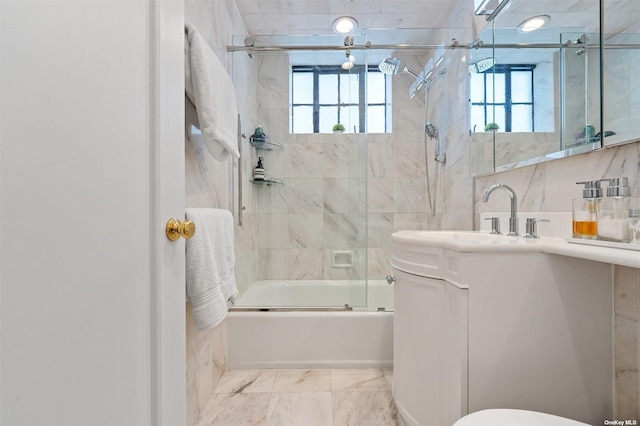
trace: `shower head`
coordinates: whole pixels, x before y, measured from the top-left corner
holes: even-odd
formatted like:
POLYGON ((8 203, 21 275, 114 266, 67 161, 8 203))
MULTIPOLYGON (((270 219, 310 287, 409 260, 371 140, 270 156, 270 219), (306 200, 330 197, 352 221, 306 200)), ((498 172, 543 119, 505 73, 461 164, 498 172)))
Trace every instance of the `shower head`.
POLYGON ((382 73, 389 75, 395 75, 398 71, 403 62, 395 58, 387 58, 379 63, 378 68, 382 73))
POLYGON ((482 59, 471 64, 469 64, 469 72, 472 73, 481 73, 486 71, 493 67, 495 64, 495 60, 491 57, 489 58, 482 59))
MULTIPOLYGON (((379 63, 378 68, 382 73, 389 75, 393 75, 397 74, 400 68, 403 64, 399 59, 393 58, 387 58, 379 63)), ((427 82, 424 77, 418 74, 412 70, 405 66, 404 66, 403 71, 408 73, 426 83, 427 82)))
POLYGON ((428 136, 433 139, 437 139, 439 135, 438 129, 436 125, 432 122, 428 121, 425 126, 425 130, 428 136))

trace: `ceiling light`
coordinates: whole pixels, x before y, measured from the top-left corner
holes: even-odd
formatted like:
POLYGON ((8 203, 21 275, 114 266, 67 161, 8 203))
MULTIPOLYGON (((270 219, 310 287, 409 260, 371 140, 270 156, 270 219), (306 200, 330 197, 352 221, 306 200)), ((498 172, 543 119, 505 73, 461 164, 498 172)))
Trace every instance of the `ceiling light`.
POLYGON ((536 30, 540 28, 546 24, 551 18, 547 15, 540 15, 528 19, 519 25, 519 32, 531 32, 536 30))
POLYGON ((334 20, 332 25, 333 31, 339 34, 346 34, 350 33, 356 29, 357 29, 357 21, 353 18, 348 16, 344 16, 338 18, 334 20))

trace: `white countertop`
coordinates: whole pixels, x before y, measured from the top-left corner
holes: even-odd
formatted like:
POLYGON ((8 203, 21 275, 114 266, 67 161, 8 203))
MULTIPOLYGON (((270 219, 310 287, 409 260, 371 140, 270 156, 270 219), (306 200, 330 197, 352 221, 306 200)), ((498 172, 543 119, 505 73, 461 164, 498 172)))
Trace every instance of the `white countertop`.
MULTIPOLYGON (((536 252, 560 255, 625 266, 640 268, 640 251, 626 249, 571 243, 565 239, 544 237, 536 239, 526 239, 521 236, 513 237, 502 235, 493 235, 483 231, 398 231, 392 234, 392 241, 396 243, 428 247, 439 247, 460 252, 495 253, 536 252)), ((597 240, 595 244, 603 244, 597 240)), ((633 247, 625 243, 625 246, 633 247)))

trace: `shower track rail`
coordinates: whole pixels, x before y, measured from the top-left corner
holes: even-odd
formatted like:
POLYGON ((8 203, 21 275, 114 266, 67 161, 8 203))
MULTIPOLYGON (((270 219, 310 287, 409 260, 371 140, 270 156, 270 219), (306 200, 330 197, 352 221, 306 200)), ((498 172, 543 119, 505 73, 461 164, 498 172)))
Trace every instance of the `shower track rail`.
MULTIPOLYGON (((227 46, 227 52, 234 52, 243 51, 250 52, 275 52, 298 51, 336 51, 359 50, 436 50, 442 47, 442 44, 434 45, 387 44, 373 45, 369 43, 362 45, 337 46, 331 45, 292 45, 270 46, 239 46, 231 45, 227 46)), ((466 44, 458 43, 454 43, 446 47, 450 49, 494 49, 508 48, 512 49, 541 48, 557 49, 576 48, 576 45, 567 45, 560 43, 522 43, 477 45, 476 43, 466 44)), ((636 49, 640 48, 640 44, 605 44, 604 49, 636 49)), ((579 46, 590 49, 599 49, 599 44, 588 44, 579 46)))

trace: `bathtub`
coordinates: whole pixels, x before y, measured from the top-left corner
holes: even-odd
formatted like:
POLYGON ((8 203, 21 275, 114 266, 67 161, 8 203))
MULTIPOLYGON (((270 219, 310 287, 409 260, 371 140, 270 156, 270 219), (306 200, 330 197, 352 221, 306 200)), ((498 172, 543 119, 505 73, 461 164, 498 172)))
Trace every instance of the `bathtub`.
POLYGON ((364 300, 364 284, 345 281, 268 281, 258 282, 236 302, 236 306, 228 314, 228 339, 227 368, 231 370, 241 369, 330 368, 392 368, 393 316, 392 308, 393 287, 381 280, 369 281, 366 293, 367 307, 353 302, 353 311, 344 311, 345 300, 355 302, 364 300), (341 306, 341 310, 311 310, 319 307, 336 308, 341 306), (262 308, 263 311, 245 310, 249 307, 262 308), (268 312, 267 308, 286 308, 268 312), (376 311, 383 306, 387 311, 376 311), (294 307, 303 309, 285 309, 294 307))

